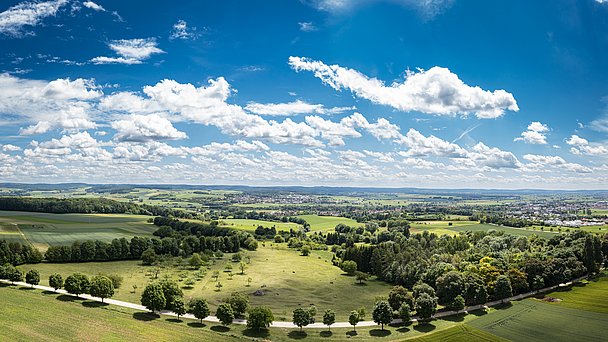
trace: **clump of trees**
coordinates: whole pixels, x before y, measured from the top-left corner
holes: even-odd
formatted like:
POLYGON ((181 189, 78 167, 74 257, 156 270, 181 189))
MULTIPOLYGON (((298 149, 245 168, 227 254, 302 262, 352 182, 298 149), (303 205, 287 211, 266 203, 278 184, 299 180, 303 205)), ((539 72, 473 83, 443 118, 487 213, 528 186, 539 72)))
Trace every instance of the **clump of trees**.
POLYGON ((10 243, 5 240, 0 240, 0 265, 9 264, 16 266, 22 264, 32 264, 39 263, 43 260, 43 256, 37 249, 28 244, 22 244, 15 242, 10 242, 10 243))

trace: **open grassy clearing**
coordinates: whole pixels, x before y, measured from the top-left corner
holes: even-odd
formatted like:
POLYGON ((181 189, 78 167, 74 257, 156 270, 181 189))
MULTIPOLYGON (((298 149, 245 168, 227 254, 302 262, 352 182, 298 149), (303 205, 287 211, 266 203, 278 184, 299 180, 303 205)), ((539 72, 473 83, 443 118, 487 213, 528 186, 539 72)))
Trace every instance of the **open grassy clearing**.
POLYGON ((490 230, 503 231, 506 233, 518 236, 524 236, 537 235, 544 238, 549 238, 558 233, 556 232, 552 232, 536 230, 514 228, 512 227, 503 226, 487 224, 473 224, 469 225, 466 225, 450 227, 449 229, 457 232, 476 231, 486 231, 486 232, 490 230))
POLYGON ((608 325, 608 315, 600 313, 568 308, 562 306, 552 305, 532 299, 528 299, 516 302, 499 309, 491 309, 489 313, 471 321, 469 325, 500 337, 515 341, 598 341, 605 337, 605 330, 608 325))
POLYGON ((608 274, 605 270, 602 275, 587 281, 582 282, 568 288, 559 290, 545 295, 547 296, 560 299, 562 301, 556 302, 549 302, 550 305, 565 307, 589 311, 608 314, 608 274))
POLYGON ((249 219, 223 219, 218 222, 221 227, 231 228, 250 232, 254 232, 258 226, 262 226, 270 229, 273 225, 278 231, 280 230, 289 231, 290 229, 297 230, 301 229, 301 225, 291 222, 278 222, 268 221, 249 219))
POLYGON ((150 236, 158 228, 147 222, 150 216, 121 214, 60 214, 0 211, 0 239, 31 243, 43 251, 51 245, 69 245, 75 241, 98 240, 109 242, 113 239, 125 237, 129 239, 134 236, 150 236))
POLYGON ((318 231, 333 231, 336 225, 341 223, 353 227, 363 226, 363 224, 351 219, 343 217, 328 216, 310 215, 300 215, 296 217, 304 219, 311 227, 311 232, 318 231))
MULTIPOLYGON (((316 305, 320 312, 329 308, 335 310, 339 319, 346 320, 350 311, 364 305, 370 313, 376 296, 386 296, 392 286, 381 281, 371 280, 364 285, 357 285, 354 278, 342 274, 341 270, 331 264, 331 253, 324 251, 313 251, 309 257, 300 256, 298 252, 288 248, 283 244, 266 243, 265 248, 262 244, 257 251, 246 253, 250 260, 244 275, 240 275, 239 263, 232 262, 228 253, 223 259, 215 260, 195 284, 193 289, 184 289, 185 297, 199 296, 207 299, 214 309, 230 292, 242 292, 248 294, 252 305, 268 305, 275 313, 277 320, 291 320, 291 311, 300 306, 316 305), (220 272, 219 281, 223 286, 220 292, 216 291, 216 282, 212 276, 215 269, 220 272), (226 265, 232 265, 232 280, 225 270, 226 265), (252 295, 257 290, 263 290, 266 295, 260 296, 252 295), (251 286, 247 286, 248 277, 252 277, 251 286)), ((20 266, 24 271, 33 268, 40 270, 43 285, 48 285, 48 276, 55 271, 65 276, 75 272, 81 272, 91 276, 100 273, 118 273, 124 277, 123 285, 114 298, 139 304, 142 291, 146 284, 155 279, 155 266, 141 266, 138 261, 118 261, 116 262, 105 262, 27 265, 20 266), (137 289, 134 293, 132 285, 137 285, 137 289)), ((159 279, 166 276, 182 284, 189 278, 195 279, 202 274, 185 267, 181 268, 169 267, 160 270, 159 279)))
POLYGON ((479 224, 475 221, 415 221, 411 223, 410 233, 420 233, 424 231, 428 231, 434 233, 438 235, 457 235, 458 231, 453 230, 450 228, 461 227, 465 227, 477 224, 479 224))

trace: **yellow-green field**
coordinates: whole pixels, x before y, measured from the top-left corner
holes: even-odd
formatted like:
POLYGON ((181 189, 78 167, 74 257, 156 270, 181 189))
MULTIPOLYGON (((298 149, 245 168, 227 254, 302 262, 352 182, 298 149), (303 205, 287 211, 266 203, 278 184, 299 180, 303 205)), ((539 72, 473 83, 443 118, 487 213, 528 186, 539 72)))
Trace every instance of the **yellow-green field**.
POLYGON ((328 216, 310 215, 300 215, 296 217, 304 219, 311 227, 311 232, 318 231, 333 231, 336 225, 340 224, 344 224, 352 227, 356 227, 363 226, 363 224, 351 219, 343 217, 328 216))
POLYGON ((254 232, 258 226, 262 226, 266 228, 270 228, 274 226, 278 231, 280 230, 289 231, 290 229, 297 230, 301 229, 301 226, 295 223, 289 222, 278 222, 268 221, 249 219, 223 219, 218 222, 221 227, 231 228, 250 232, 254 232))

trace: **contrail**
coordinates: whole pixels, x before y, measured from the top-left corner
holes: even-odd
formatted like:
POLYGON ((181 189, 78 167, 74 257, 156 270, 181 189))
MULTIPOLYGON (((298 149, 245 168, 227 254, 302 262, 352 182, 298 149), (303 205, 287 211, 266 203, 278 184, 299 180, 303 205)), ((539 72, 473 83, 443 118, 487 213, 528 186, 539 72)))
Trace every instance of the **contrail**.
POLYGON ((474 126, 470 128, 469 128, 462 133, 459 137, 452 141, 452 143, 454 143, 460 140, 466 135, 481 125, 479 124, 478 124, 474 126))

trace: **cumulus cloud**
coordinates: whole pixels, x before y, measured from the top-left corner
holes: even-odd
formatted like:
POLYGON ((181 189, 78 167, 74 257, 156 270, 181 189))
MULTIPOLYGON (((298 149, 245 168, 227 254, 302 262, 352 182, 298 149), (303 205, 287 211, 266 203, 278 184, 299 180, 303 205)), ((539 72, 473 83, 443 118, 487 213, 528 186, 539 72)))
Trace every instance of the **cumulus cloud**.
POLYGON ((529 144, 547 144, 546 138, 546 134, 549 130, 548 126, 539 122, 531 122, 528 127, 526 131, 522 132, 520 137, 515 138, 514 141, 522 141, 529 144))
POLYGON ((251 102, 246 105, 245 109, 250 112, 256 114, 274 116, 290 116, 304 114, 317 114, 324 115, 339 114, 351 110, 355 110, 357 107, 339 107, 327 108, 321 104, 311 104, 301 100, 297 100, 286 103, 263 103, 251 102))
POLYGON ((186 21, 182 20, 178 20, 173 26, 171 32, 170 39, 193 40, 198 39, 199 35, 196 31, 196 27, 189 27, 186 21))
POLYGON ((119 141, 128 141, 141 142, 161 140, 174 140, 187 138, 186 133, 177 130, 169 120, 156 114, 144 115, 140 115, 134 114, 125 119, 112 122, 111 127, 117 131, 114 138, 119 141))
POLYGON ((118 56, 111 57, 103 56, 96 57, 91 59, 91 62, 95 64, 141 64, 155 54, 161 54, 166 52, 157 47, 157 41, 153 38, 147 38, 145 39, 126 39, 114 40, 108 43, 108 47, 115 52, 118 56))
POLYGON ((463 158, 467 157, 468 153, 466 150, 457 145, 441 139, 432 135, 426 137, 412 127, 407 133, 399 138, 398 142, 409 149, 401 154, 405 156, 434 156, 454 158, 463 158))
POLYGON ((591 143, 587 140, 577 135, 573 135, 565 141, 568 145, 572 146, 570 150, 572 154, 583 154, 595 156, 602 155, 608 155, 608 148, 601 144, 595 143, 591 143))
POLYGON ((487 91, 477 86, 473 87, 466 84, 455 74, 446 68, 434 67, 426 71, 408 72, 406 79, 401 83, 396 82, 387 87, 382 80, 371 78, 355 70, 342 67, 338 65, 327 65, 320 61, 316 61, 306 58, 292 56, 288 59, 290 66, 297 71, 310 71, 323 82, 336 90, 347 89, 357 96, 379 104, 386 105, 405 112, 414 111, 438 115, 474 114, 479 118, 494 118, 502 116, 506 110, 518 111, 519 109, 513 95, 503 90, 487 91))
POLYGON ((523 159, 527 160, 531 162, 540 164, 549 165, 557 165, 566 164, 566 162, 562 157, 558 156, 551 156, 539 155, 527 154, 523 156, 523 159))
POLYGON ((500 150, 499 148, 493 147, 489 147, 483 143, 481 141, 473 147, 471 152, 468 153, 468 158, 473 161, 478 165, 484 166, 495 169, 509 168, 514 169, 521 167, 521 163, 512 152, 500 150))
POLYGON ((100 12, 104 12, 106 11, 104 7, 94 2, 90 1, 85 1, 84 3, 83 1, 83 6, 84 6, 90 9, 100 12))
POLYGON ((0 145, 3 151, 6 152, 11 152, 20 151, 21 149, 22 148, 11 144, 6 144, 4 145, 0 145))
POLYGON ((21 37, 27 35, 33 35, 34 33, 25 29, 28 27, 38 26, 44 18, 55 16, 61 7, 69 3, 69 0, 55 0, 42 2, 28 1, 22 2, 0 13, 0 33, 13 37, 21 37))

